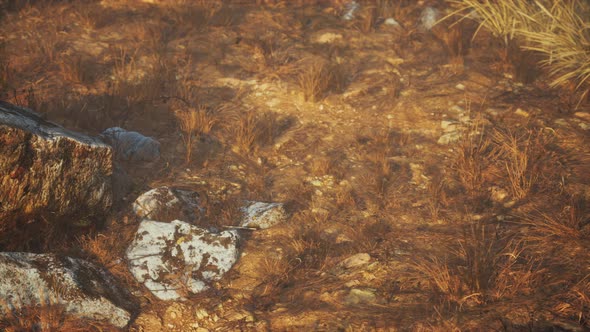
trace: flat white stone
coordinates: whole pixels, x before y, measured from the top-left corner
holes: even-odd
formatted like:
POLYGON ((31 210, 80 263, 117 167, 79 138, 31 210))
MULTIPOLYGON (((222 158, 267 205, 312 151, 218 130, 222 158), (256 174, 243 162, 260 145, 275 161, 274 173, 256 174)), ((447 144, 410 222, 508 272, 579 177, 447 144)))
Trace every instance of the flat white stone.
POLYGON ((178 220, 167 223, 150 220, 142 220, 134 240, 127 251, 127 257, 130 270, 136 279, 143 284, 157 297, 162 300, 173 300, 182 299, 184 290, 197 293, 208 288, 208 282, 220 279, 233 265, 237 261, 238 255, 237 245, 239 237, 236 230, 214 233, 178 220))
POLYGON ((249 227, 261 229, 266 229, 271 227, 286 220, 287 216, 282 203, 249 202, 247 206, 243 207, 242 210, 244 216, 240 226, 245 227, 249 227))
POLYGON ((168 222, 177 219, 182 219, 191 222, 196 221, 204 212, 198 193, 191 191, 171 188, 165 186, 152 189, 139 196, 134 202, 132 206, 133 210, 138 217, 153 220, 155 219, 164 222, 168 222))
POLYGON ((396 27, 401 25, 393 18, 387 18, 384 22, 385 25, 393 26, 396 27))

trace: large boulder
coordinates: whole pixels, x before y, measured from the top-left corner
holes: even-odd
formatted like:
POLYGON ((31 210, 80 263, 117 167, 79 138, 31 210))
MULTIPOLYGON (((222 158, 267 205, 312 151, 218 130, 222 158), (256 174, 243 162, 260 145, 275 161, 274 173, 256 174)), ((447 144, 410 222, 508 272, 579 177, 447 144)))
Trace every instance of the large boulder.
POLYGON ((40 254, 8 252, 0 254, 0 317, 25 307, 31 307, 47 305, 58 305, 63 306, 65 313, 78 317, 107 322, 120 328, 125 327, 136 312, 138 307, 126 290, 118 286, 115 279, 105 270, 91 263, 80 259, 50 254, 40 254))
POLYGON ((127 257, 130 270, 136 279, 143 284, 158 298, 162 300, 174 300, 181 299, 189 293, 198 293, 208 288, 208 283, 218 279, 233 266, 238 257, 238 235, 235 230, 212 233, 202 228, 194 226, 182 221, 175 220, 169 223, 147 220, 143 220, 140 224, 134 240, 127 251, 127 257))
POLYGON ((71 215, 102 215, 112 206, 112 148, 98 139, 70 131, 43 119, 36 112, 0 101, 0 220, 14 214, 56 216, 71 215))

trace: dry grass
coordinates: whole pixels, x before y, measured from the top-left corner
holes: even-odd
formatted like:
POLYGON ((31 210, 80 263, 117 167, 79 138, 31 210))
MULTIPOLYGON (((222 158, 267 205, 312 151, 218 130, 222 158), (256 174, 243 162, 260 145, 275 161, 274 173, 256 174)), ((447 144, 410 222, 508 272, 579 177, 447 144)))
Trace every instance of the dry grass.
POLYGON ((448 17, 460 14, 465 18, 474 19, 480 22, 479 26, 474 35, 474 38, 482 27, 492 33, 496 37, 502 39, 506 48, 517 36, 519 30, 529 21, 523 20, 522 17, 531 13, 532 6, 523 1, 511 0, 494 1, 486 0, 482 1, 474 0, 448 0, 448 2, 456 7, 456 11, 449 15, 448 17))
POLYGON ((582 231, 590 219, 590 213, 588 209, 587 203, 583 197, 574 196, 569 198, 568 202, 564 204, 562 210, 555 213, 550 213, 537 210, 530 214, 523 217, 524 221, 522 223, 527 226, 532 228, 532 233, 527 237, 530 241, 534 239, 541 242, 552 241, 582 241, 589 235, 582 231))
POLYGON ((585 324, 590 316, 590 275, 586 275, 578 282, 573 285, 564 295, 559 303, 554 307, 554 311, 562 317, 572 318, 581 324, 585 324))
POLYGON ((528 43, 524 48, 544 54, 546 58, 540 62, 549 69, 549 75, 553 78, 551 86, 563 86, 571 83, 575 90, 582 90, 582 95, 580 101, 587 95, 590 90, 589 84, 590 72, 590 54, 587 53, 590 46, 590 22, 587 17, 590 12, 590 6, 585 2, 574 0, 560 0, 545 5, 541 2, 535 2, 541 12, 535 18, 528 17, 530 22, 526 29, 520 28, 517 32, 524 37, 528 43))
POLYGON ((322 100, 330 87, 330 84, 332 80, 332 74, 328 66, 325 62, 318 60, 314 61, 311 61, 309 65, 304 68, 298 77, 298 83, 303 95, 305 101, 314 102, 322 100))
POLYGON ((203 105, 200 105, 196 107, 186 107, 175 111, 175 114, 178 120, 179 127, 183 133, 183 139, 186 151, 185 156, 186 165, 190 163, 193 149, 194 140, 199 138, 203 134, 209 134, 217 121, 213 112, 209 110, 203 105))
POLYGON ((416 269, 428 278, 433 292, 445 307, 461 310, 465 307, 479 306, 520 296, 528 296, 534 292, 542 277, 543 271, 533 259, 527 257, 521 244, 500 235, 498 226, 476 223, 465 227, 462 239, 457 244, 450 247, 449 252, 450 258, 442 259, 437 256, 422 260, 415 265, 416 269))
POLYGON ((46 304, 41 306, 34 306, 24 307, 16 311, 8 309, 6 306, 2 305, 4 310, 3 317, 0 321, 0 330, 8 332, 48 331, 78 332, 93 331, 99 332, 114 331, 120 331, 120 329, 114 327, 110 324, 83 319, 67 314, 63 305, 53 304, 46 304))
MULTIPOLYGON (((494 1, 462 0, 449 0, 458 9, 451 16, 459 14, 466 18, 474 19, 480 23, 478 30, 484 28, 503 41, 505 47, 502 59, 505 63, 512 62, 516 64, 520 47, 535 52, 537 52, 545 57, 539 62, 548 69, 548 73, 552 78, 551 86, 570 86, 572 92, 579 91, 581 95, 577 105, 587 96, 590 89, 588 82, 590 75, 590 56, 587 51, 590 44, 590 22, 587 18, 590 8, 586 2, 575 0, 543 1, 532 2, 511 0, 494 1)), ((527 65, 522 60, 519 65, 527 65)))
POLYGON ((461 184, 471 197, 479 197, 485 189, 484 185, 491 169, 493 158, 493 145, 481 120, 476 120, 464 133, 459 145, 458 150, 454 154, 454 159, 452 168, 456 173, 461 184))
POLYGON ((428 258, 422 258, 422 260, 416 263, 415 268, 421 273, 426 276, 434 293, 444 305, 448 306, 453 305, 461 305, 465 298, 465 290, 460 278, 451 268, 447 260, 438 258, 437 256, 432 256, 428 258))

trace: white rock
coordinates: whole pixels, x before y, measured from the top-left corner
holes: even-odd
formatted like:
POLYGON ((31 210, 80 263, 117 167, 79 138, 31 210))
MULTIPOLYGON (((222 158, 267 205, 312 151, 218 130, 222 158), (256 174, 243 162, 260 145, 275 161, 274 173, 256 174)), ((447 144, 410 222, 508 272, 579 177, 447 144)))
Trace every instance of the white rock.
POLYGON ((144 284, 155 296, 162 300, 175 300, 183 298, 182 291, 197 293, 208 288, 207 282, 220 279, 236 262, 238 255, 237 244, 239 237, 235 230, 227 231, 216 234, 203 229, 178 220, 167 223, 149 220, 142 220, 134 240, 128 249, 126 254, 129 264, 130 271, 139 282, 144 284))
POLYGON ((353 0, 345 4, 344 9, 344 13, 342 17, 343 20, 352 20, 354 17, 356 11, 360 8, 360 4, 353 0))
POLYGON ((401 25, 393 18, 387 18, 384 22, 385 25, 397 27, 401 25))
POLYGON ((368 264, 369 263, 371 258, 369 254, 367 253, 360 253, 349 257, 340 263, 345 268, 349 269, 357 267, 368 264))
POLYGON ((201 198, 197 192, 171 188, 165 186, 150 190, 139 196, 133 204, 133 210, 137 216, 142 218, 167 222, 177 219, 185 220, 189 222, 193 222, 199 219, 204 213, 203 203, 201 198))
POLYGON ((267 229, 279 223, 286 221, 287 215, 284 209, 284 205, 280 203, 251 202, 247 202, 247 206, 243 207, 242 206, 243 218, 239 226, 246 227, 251 227, 261 229, 267 229))
POLYGON ((436 23, 440 15, 438 10, 432 7, 427 7, 421 12, 420 19, 420 27, 426 30, 430 30, 436 23))
POLYGON ((75 316, 108 322, 113 325, 122 328, 126 326, 137 307, 131 300, 131 296, 122 288, 117 285, 116 281, 109 273, 93 264, 83 260, 50 254, 38 254, 10 252, 0 254, 0 299, 0 309, 5 313, 26 306, 63 305, 66 313, 75 316))
POLYGON ((374 303, 376 300, 376 296, 374 291, 370 289, 360 289, 354 288, 356 289, 351 289, 345 300, 346 304, 350 305, 367 304, 374 303))

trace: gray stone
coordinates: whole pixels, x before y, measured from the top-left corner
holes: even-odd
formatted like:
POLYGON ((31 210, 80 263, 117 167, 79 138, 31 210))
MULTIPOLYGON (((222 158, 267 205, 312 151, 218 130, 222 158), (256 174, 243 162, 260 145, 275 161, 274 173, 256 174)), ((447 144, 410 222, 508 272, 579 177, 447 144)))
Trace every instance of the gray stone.
POLYGON ((452 132, 456 131, 460 128, 461 124, 457 121, 449 119, 445 119, 447 120, 441 120, 441 128, 442 128, 444 132, 452 132))
POLYGON ((439 18, 440 14, 438 10, 432 7, 425 7, 421 13, 420 18, 420 28, 424 29, 425 30, 431 30, 434 26, 439 18))
POLYGON ((365 265, 369 263, 371 258, 369 254, 367 253, 360 253, 349 257, 340 263, 342 264, 340 265, 347 269, 355 268, 361 266, 365 265))
POLYGON ((346 304, 349 305, 370 304, 375 302, 376 298, 375 291, 371 289, 359 289, 355 288, 350 290, 349 294, 346 296, 345 301, 346 304))
POLYGON ((242 208, 243 218, 240 226, 245 227, 250 227, 260 229, 267 229, 279 223, 286 221, 287 216, 282 203, 249 202, 247 202, 247 206, 242 208))
POLYGON ((113 325, 121 328, 126 326, 138 307, 132 300, 127 291, 117 285, 116 280, 105 270, 84 260, 50 254, 12 253, 0 253, 0 299, 1 315, 26 306, 62 305, 66 313, 78 317, 108 322, 113 325))
POLYGON ((205 212, 203 206, 203 200, 197 192, 172 188, 164 186, 150 190, 137 198, 133 204, 133 210, 139 217, 152 220, 157 220, 163 222, 169 222, 177 219, 193 223, 199 220, 205 212))
POLYGON ((401 25, 393 18, 387 18, 386 20, 385 18, 384 24, 390 26, 398 27, 401 25))
POLYGON ((111 147, 98 139, 70 131, 45 120, 31 110, 0 102, 0 221, 15 215, 33 216, 40 215, 47 216, 51 221, 55 217, 73 215, 101 215, 106 213, 113 203, 111 176, 113 169, 111 147))
POLYGON ((347 2, 344 7, 344 14, 342 15, 342 19, 345 20, 351 20, 354 18, 355 14, 360 7, 360 4, 353 0, 348 2, 347 2))
POLYGON ((101 137, 104 141, 112 146, 115 152, 115 156, 118 160, 136 162, 151 162, 159 160, 160 156, 160 143, 153 138, 145 136, 137 132, 130 131, 117 127, 113 127, 105 130, 101 135, 101 137))
POLYGON ((238 255, 237 245, 239 237, 236 230, 214 233, 178 220, 167 223, 149 220, 143 220, 140 224, 134 240, 129 247, 126 254, 130 271, 139 282, 143 284, 158 298, 162 300, 174 300, 183 299, 187 293, 198 293, 208 288, 208 282, 220 279, 233 265, 237 261, 238 255))
POLYGON ((446 145, 459 141, 462 137, 462 133, 459 131, 450 131, 445 133, 438 139, 437 143, 442 145, 446 145))

